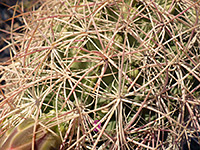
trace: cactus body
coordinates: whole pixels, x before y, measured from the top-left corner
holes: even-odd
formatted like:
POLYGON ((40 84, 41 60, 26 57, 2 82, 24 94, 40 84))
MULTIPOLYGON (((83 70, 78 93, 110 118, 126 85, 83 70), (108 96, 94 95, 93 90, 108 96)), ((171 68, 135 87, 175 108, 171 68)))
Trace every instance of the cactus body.
MULTIPOLYGON (((0 145, 2 150, 31 150, 32 148, 32 143, 34 124, 35 124, 33 119, 27 119, 19 125, 10 131, 10 130, 5 133, 0 139, 0 145)), ((48 132, 45 128, 44 130, 39 124, 36 127, 35 140, 34 145, 34 149, 39 150, 55 150, 59 149, 61 142, 60 138, 52 133, 48 132)))

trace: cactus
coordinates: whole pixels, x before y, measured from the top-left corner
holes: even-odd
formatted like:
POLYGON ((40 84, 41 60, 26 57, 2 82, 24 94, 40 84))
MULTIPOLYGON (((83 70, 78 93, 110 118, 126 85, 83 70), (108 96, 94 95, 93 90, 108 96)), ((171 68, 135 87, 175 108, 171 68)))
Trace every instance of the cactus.
MULTIPOLYGON (((1 103, 2 108, 1 113, 2 130, 8 129, 10 124, 14 124, 22 118, 31 116, 40 120, 47 114, 53 112, 52 116, 42 120, 48 125, 49 120, 57 120, 55 133, 62 139, 61 149, 180 149, 182 140, 187 138, 188 133, 192 133, 192 128, 200 131, 198 118, 199 114, 198 107, 200 103, 199 98, 199 64, 199 25, 198 21, 199 2, 189 1, 156 0, 94 1, 90 0, 78 1, 58 1, 48 0, 43 2, 40 8, 31 13, 21 15, 25 22, 23 34, 12 34, 13 42, 10 46, 15 54, 9 66, 3 67, 5 76, 1 77, 6 80, 4 99, 1 103)), ((10 136, 3 143, 3 147, 16 145, 16 141, 20 141, 21 134, 31 130, 33 126, 22 131, 16 127, 11 134, 14 138, 10 136)), ((38 124, 35 142, 35 147, 42 147, 39 142, 42 137, 50 137, 51 133, 43 131, 38 124)), ((31 146, 32 133, 30 135, 29 146, 31 146)))
MULTIPOLYGON (((30 150, 32 149, 32 145, 33 131, 35 123, 36 122, 32 119, 27 119, 24 121, 16 127, 7 131, 0 139, 0 146, 2 150, 30 150)), ((34 144, 34 148, 38 150, 58 150, 60 146, 61 142, 61 140, 58 135, 52 133, 48 131, 43 127, 37 123, 36 128, 34 144)))

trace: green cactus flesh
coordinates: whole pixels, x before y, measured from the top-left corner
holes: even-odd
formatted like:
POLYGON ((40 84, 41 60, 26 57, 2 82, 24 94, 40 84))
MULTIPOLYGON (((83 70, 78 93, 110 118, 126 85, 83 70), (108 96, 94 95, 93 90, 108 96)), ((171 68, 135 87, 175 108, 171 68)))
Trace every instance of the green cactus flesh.
MULTIPOLYGON (((30 119, 26 120, 16 127, 9 133, 8 134, 8 130, 0 139, 1 143, 0 144, 2 150, 31 150, 32 148, 32 143, 34 124, 35 124, 33 119, 30 119)), ((54 134, 49 132, 41 127, 42 126, 38 125, 36 127, 35 139, 34 144, 34 148, 38 150, 55 150, 59 149, 61 142, 60 138, 54 134)))

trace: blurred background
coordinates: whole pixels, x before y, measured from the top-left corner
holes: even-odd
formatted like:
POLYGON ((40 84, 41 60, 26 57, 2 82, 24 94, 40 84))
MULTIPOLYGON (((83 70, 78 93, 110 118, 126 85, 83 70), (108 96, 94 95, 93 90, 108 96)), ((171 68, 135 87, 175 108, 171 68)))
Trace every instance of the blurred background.
MULTIPOLYGON (((11 29, 11 20, 8 19, 12 18, 15 7, 16 3, 17 4, 20 6, 21 6, 23 2, 24 10, 21 10, 19 6, 15 14, 15 16, 21 14, 19 13, 24 11, 24 12, 28 11, 35 2, 37 2, 38 1, 30 0, 0 0, 0 62, 4 62, 8 60, 10 56, 10 53, 9 48, 5 49, 1 49, 7 45, 8 44, 4 41, 7 40, 8 42, 10 38, 10 34, 9 33, 11 29)), ((16 28, 23 24, 19 17, 14 20, 14 24, 13 27, 16 28)), ((20 30, 16 32, 21 32, 20 30)))

